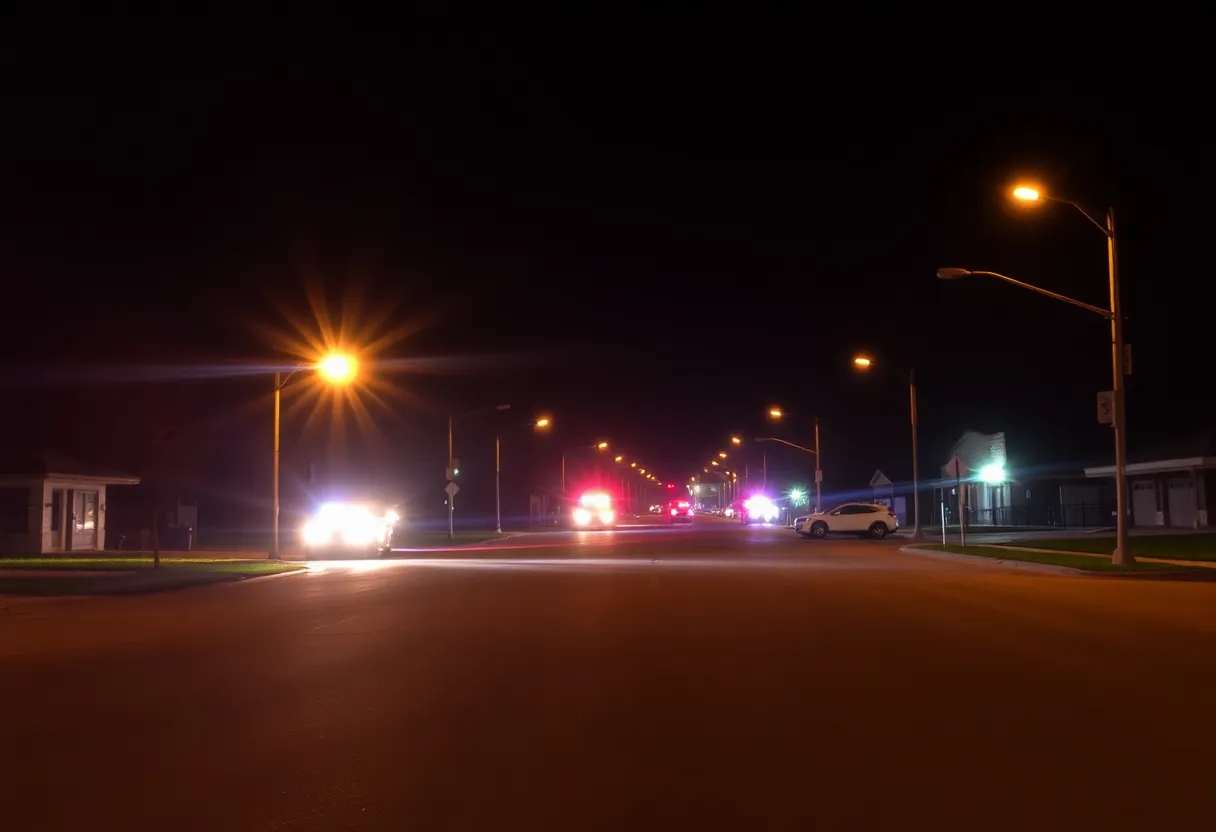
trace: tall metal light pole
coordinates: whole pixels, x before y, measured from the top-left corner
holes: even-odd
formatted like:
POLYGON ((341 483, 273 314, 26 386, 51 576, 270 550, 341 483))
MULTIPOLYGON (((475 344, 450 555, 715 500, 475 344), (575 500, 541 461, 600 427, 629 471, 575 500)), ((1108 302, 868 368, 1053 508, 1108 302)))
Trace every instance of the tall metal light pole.
MULTIPOLYGON (((924 536, 921 526, 918 449, 918 423, 917 390, 914 369, 909 369, 906 375, 909 391, 910 415, 912 442, 913 487, 914 505, 913 509, 914 517, 912 539, 921 540, 924 536)), ((853 359, 854 366, 863 371, 867 371, 876 364, 870 356, 860 355, 853 359)))
POLYGON ((500 478, 501 470, 501 431, 496 431, 495 440, 495 479, 496 501, 496 533, 502 535, 500 478))
MULTIPOLYGON (((449 416, 448 423, 448 470, 447 474, 450 482, 454 480, 456 473, 456 467, 454 455, 454 422, 461 421, 472 416, 491 411, 505 411, 510 409, 510 404, 500 404, 476 409, 468 412, 458 417, 449 416)), ((454 539, 454 494, 449 493, 447 502, 448 506, 448 540, 454 539)), ((496 489, 497 487, 498 449, 496 432, 496 489)))
MULTIPOLYGON (((776 437, 756 437, 755 442, 776 442, 806 453, 816 456, 818 462, 818 450, 799 445, 776 437)), ((815 510, 820 511, 821 507, 818 501, 821 501, 820 484, 821 475, 817 464, 816 489, 816 494, 817 504, 815 510)), ((818 433, 816 430, 816 444, 818 444, 818 433)))
MULTIPOLYGON (((501 475, 501 439, 502 429, 498 428, 495 435, 495 479, 496 501, 496 533, 503 534, 501 515, 501 489, 500 485, 501 475)), ((552 422, 549 417, 541 417, 532 422, 522 425, 541 430, 548 428, 552 422)), ((495 409, 504 410, 510 407, 501 405, 495 409)))
MULTIPOLYGON (((807 448, 776 438, 757 439, 756 441, 775 441, 814 455, 815 461, 816 511, 822 511, 822 497, 821 493, 822 477, 819 423, 818 416, 814 418, 814 449, 807 448)), ((770 407, 768 414, 770 421, 779 422, 784 420, 786 416, 783 408, 777 407, 770 407)))
POLYGON ((299 371, 315 370, 321 378, 335 385, 346 384, 353 380, 357 367, 356 360, 351 356, 341 353, 330 353, 314 365, 297 365, 284 375, 281 371, 274 372, 273 405, 272 519, 272 537, 269 559, 281 559, 280 536, 280 514, 281 392, 299 371))
POLYGON ((1128 545, 1127 513, 1128 503, 1126 468, 1126 424, 1124 366, 1125 345, 1117 260, 1117 246, 1114 208, 1108 208, 1103 224, 1076 202, 1047 195, 1032 187, 1019 187, 1012 192, 1015 198, 1024 202, 1053 201, 1071 205, 1107 237, 1110 309, 1104 309, 995 272, 950 268, 938 269, 937 277, 946 280, 977 276, 992 277, 1019 287, 1097 314, 1110 321, 1111 336, 1113 417, 1112 422, 1115 448, 1116 512, 1116 543, 1112 556, 1112 564, 1127 565, 1136 563, 1128 545))

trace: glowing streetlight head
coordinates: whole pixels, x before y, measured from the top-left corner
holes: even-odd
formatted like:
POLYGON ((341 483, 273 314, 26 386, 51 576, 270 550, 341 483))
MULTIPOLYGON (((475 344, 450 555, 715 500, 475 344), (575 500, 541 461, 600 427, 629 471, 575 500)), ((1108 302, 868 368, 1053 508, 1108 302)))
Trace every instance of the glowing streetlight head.
POLYGON ((356 373, 356 362, 354 358, 346 354, 340 353, 330 353, 322 358, 316 365, 317 372, 327 381, 337 384, 344 384, 352 381, 356 373))
POLYGON ((1038 202, 1041 198, 1040 190, 1034 187, 1022 185, 1014 188, 1011 195, 1017 200, 1024 202, 1038 202))
POLYGON ((550 427, 551 423, 551 419, 547 417, 540 417, 535 423, 535 427, 543 429, 550 427))
POLYGON ((871 367, 873 363, 872 359, 866 356, 858 356, 853 359, 854 366, 863 369, 867 369, 871 367))
POLYGON ((993 463, 982 467, 979 472, 979 477, 982 482, 989 485, 999 485, 1004 483, 1006 479, 1006 475, 1003 464, 993 463))
POLYGON ((624 460, 623 456, 619 455, 617 456, 616 456, 614 460, 616 463, 620 463, 624 460))
POLYGON ((742 441, 741 437, 736 436, 732 436, 730 440, 732 444, 737 445, 741 445, 742 441))
POLYGON ((642 475, 646 475, 646 470, 644 469, 639 469, 639 473, 642 475))
POLYGON ((609 443, 606 441, 602 441, 596 444, 596 448, 599 450, 605 450, 609 447, 609 443))
POLYGON ((635 462, 631 462, 629 467, 636 469, 638 465, 639 464, 635 462))
POLYGON ((771 407, 768 413, 769 417, 773 419, 782 419, 784 415, 783 410, 778 407, 771 407))
POLYGON ((713 466, 719 466, 719 462, 717 460, 713 460, 709 463, 713 466))
POLYGON ((717 456, 721 459, 726 459, 728 455, 724 452, 719 452, 717 456))

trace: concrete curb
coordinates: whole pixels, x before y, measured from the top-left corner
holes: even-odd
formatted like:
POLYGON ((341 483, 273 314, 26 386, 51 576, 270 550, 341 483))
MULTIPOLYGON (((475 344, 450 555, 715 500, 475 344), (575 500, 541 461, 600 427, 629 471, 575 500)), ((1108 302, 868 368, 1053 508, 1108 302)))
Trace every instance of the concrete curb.
POLYGON ((1010 559, 1008 560, 925 549, 914 546, 904 546, 898 551, 919 556, 947 560, 956 560, 991 566, 1012 568, 1030 572, 1068 576, 1097 577, 1101 574, 1074 568, 1050 564, 1044 564, 1010 559))
MULTIPOLYGON (((235 585, 247 584, 255 581, 289 577, 307 574, 310 571, 306 565, 297 569, 265 575, 254 575, 244 576, 231 581, 222 582, 218 582, 212 586, 235 585)), ((293 563, 300 563, 295 561, 289 561, 293 563)))

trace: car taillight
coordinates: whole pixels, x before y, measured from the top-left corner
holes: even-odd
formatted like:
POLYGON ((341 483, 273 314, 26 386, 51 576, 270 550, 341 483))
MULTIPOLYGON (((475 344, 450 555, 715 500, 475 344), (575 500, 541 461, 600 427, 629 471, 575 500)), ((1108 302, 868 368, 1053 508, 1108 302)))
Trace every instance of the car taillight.
POLYGON ((670 510, 670 514, 675 517, 678 513, 678 510, 674 508, 670 510))

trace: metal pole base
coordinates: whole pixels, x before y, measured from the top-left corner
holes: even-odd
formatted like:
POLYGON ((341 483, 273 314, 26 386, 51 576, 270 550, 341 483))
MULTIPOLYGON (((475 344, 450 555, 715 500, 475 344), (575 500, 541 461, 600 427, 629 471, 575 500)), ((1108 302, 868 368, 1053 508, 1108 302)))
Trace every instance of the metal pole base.
POLYGON ((918 541, 926 539, 926 536, 922 530, 918 525, 914 529, 910 537, 911 540, 918 541))
POLYGON ((1130 566, 1136 563, 1135 558, 1126 551, 1117 547, 1112 553, 1111 561, 1113 565, 1130 566))
POLYGON ((281 560, 282 556, 280 552, 275 550, 271 550, 268 554, 268 559, 275 560, 281 560))

